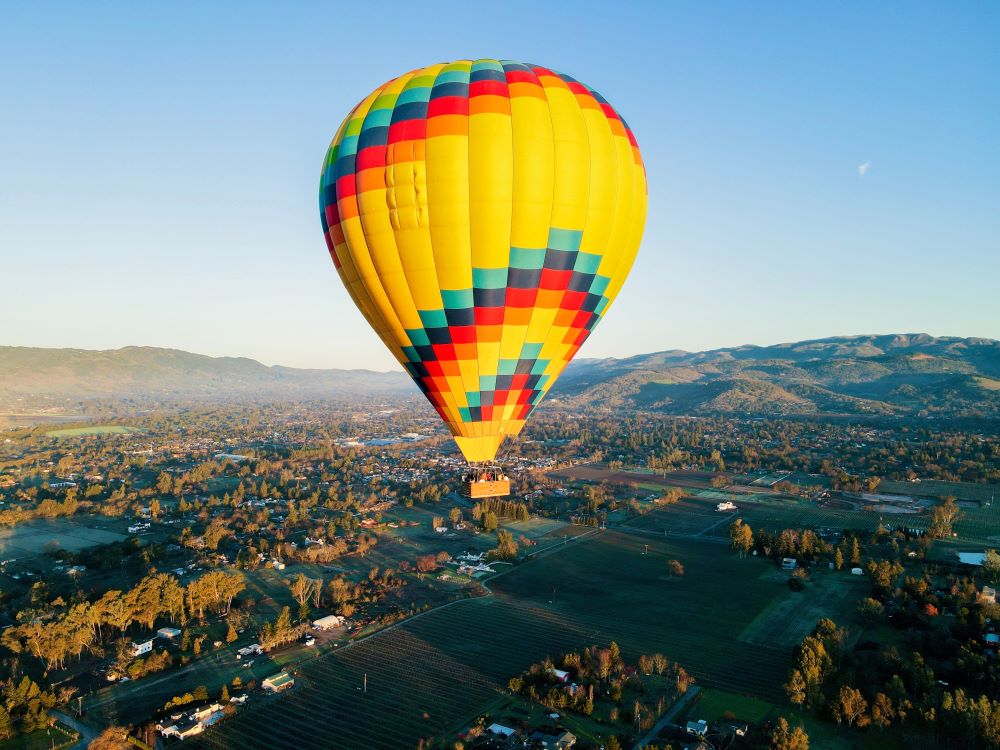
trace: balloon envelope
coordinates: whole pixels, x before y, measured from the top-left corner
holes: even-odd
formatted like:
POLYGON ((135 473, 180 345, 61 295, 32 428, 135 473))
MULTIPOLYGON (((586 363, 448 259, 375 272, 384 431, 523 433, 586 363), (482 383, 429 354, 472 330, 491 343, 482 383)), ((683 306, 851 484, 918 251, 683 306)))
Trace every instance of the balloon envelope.
POLYGON ((635 259, 644 225, 647 199, 645 173, 636 141, 627 124, 601 95, 573 78, 536 65, 487 59, 432 65, 397 77, 372 92, 346 117, 327 152, 320 184, 321 215, 329 251, 344 283, 361 312, 441 415, 468 461, 492 461, 504 437, 518 434, 528 417, 615 299, 635 259))

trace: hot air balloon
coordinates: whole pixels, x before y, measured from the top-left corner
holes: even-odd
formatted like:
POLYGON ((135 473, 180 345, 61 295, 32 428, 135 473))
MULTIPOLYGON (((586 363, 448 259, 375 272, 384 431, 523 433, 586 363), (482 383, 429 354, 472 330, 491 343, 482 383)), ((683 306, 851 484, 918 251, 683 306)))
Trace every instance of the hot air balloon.
POLYGON ((647 197, 645 171, 635 138, 623 118, 599 93, 569 76, 540 66, 504 60, 482 59, 436 64, 406 73, 375 89, 347 115, 327 151, 320 183, 320 209, 326 241, 336 269, 357 307, 441 416, 473 470, 465 477, 464 492, 469 497, 508 494, 510 482, 494 461, 503 440, 516 434, 613 302, 635 260, 645 220, 647 197))

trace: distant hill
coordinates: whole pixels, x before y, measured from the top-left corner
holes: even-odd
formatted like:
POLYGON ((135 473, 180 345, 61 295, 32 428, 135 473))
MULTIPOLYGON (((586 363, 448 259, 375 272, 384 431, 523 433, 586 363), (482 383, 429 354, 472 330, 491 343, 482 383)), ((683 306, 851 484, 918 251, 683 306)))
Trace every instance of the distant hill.
POLYGON ((838 337, 763 347, 746 346, 695 353, 667 351, 621 359, 591 359, 571 363, 553 389, 552 395, 573 402, 654 410, 674 414, 808 414, 815 413, 966 417, 1000 417, 1000 342, 990 339, 935 337, 924 334, 838 337))
MULTIPOLYGON (((925 334, 896 335, 839 337, 763 347, 746 346, 702 352, 667 351, 619 359, 594 359, 571 362, 549 396, 567 403, 650 410, 673 414, 832 414, 1000 418, 1000 342, 988 339, 935 338, 925 334)), ((248 358, 210 357, 171 349, 132 347, 109 351, 0 347, 0 406, 26 399, 151 398, 315 398, 358 394, 417 395, 416 387, 402 371, 384 373, 365 370, 309 370, 265 365, 248 358)))
POLYGON ((381 373, 368 370, 314 370, 267 366, 248 358, 212 357, 171 349, 148 347, 129 347, 107 351, 13 347, 0 347, 0 402, 11 402, 20 398, 127 398, 310 397, 337 396, 361 393, 415 393, 412 381, 402 372, 381 373))

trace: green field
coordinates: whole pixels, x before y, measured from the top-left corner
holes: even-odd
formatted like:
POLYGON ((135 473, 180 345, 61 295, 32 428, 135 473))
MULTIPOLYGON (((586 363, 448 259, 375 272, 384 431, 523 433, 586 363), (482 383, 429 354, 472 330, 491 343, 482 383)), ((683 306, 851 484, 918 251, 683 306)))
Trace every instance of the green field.
POLYGON ((560 520, 534 517, 524 521, 501 521, 502 527, 508 530, 518 539, 522 535, 535 540, 548 536, 556 535, 562 530, 567 528, 568 524, 560 520))
POLYGON ((788 588, 772 579, 773 566, 760 560, 740 560, 718 543, 649 539, 649 554, 643 554, 644 538, 609 532, 520 566, 487 582, 495 596, 457 602, 298 667, 296 689, 278 700, 259 702, 197 740, 197 746, 218 748, 267 746, 273 748, 313 746, 384 748, 414 748, 420 738, 441 737, 459 728, 495 702, 507 679, 543 657, 592 644, 617 640, 628 660, 656 650, 683 664, 703 685, 778 701, 790 658, 788 649, 743 643, 737 636, 776 597, 784 596, 788 588), (666 560, 680 559, 688 569, 684 579, 666 576, 666 560), (368 694, 359 690, 367 673, 368 694))
POLYGON ((60 549, 71 551, 76 551, 101 544, 105 544, 124 539, 125 535, 105 529, 93 527, 77 519, 65 518, 41 519, 25 522, 12 527, 0 527, 0 558, 20 558, 37 556, 51 550, 60 549))
POLYGON ((7 740, 0 742, 0 750, 51 750, 51 748, 61 748, 68 747, 79 737, 78 733, 57 721, 52 727, 36 730, 30 733, 17 735, 7 740))
MULTIPOLYGON (((644 514, 629 518, 623 523, 630 528, 648 531, 690 535, 702 533, 717 523, 726 519, 731 513, 717 511, 716 506, 719 501, 715 499, 704 499, 700 497, 687 497, 670 505, 657 507, 644 514)), ((730 496, 724 496, 727 501, 730 496)))
POLYGON ((50 431, 45 434, 49 437, 61 438, 113 434, 123 434, 139 431, 135 428, 117 425, 95 425, 72 428, 67 428, 50 431))
POLYGON ((763 720, 777 708, 774 704, 758 699, 744 695, 736 694, 716 689, 708 689, 699 691, 696 701, 687 712, 687 720, 703 719, 711 723, 724 717, 727 712, 731 712, 737 719, 751 723, 758 723, 763 720))

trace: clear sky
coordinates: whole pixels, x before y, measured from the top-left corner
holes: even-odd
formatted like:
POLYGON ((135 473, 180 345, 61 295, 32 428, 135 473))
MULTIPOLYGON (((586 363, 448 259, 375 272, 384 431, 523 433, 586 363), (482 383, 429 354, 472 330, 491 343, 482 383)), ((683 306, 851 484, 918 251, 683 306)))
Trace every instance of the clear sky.
POLYGON ((376 85, 415 66, 465 57, 500 57, 535 62, 567 72, 602 92, 624 114, 639 140, 649 175, 650 215, 640 256, 619 299, 580 356, 617 356, 673 348, 692 350, 858 333, 915 332, 1000 338, 1000 2, 946 2, 544 2, 329 2, 4 3, 0 14, 0 344, 94 348, 151 344, 296 366, 393 368, 394 362, 351 304, 326 253, 317 210, 317 183, 326 148, 345 112, 376 85))

